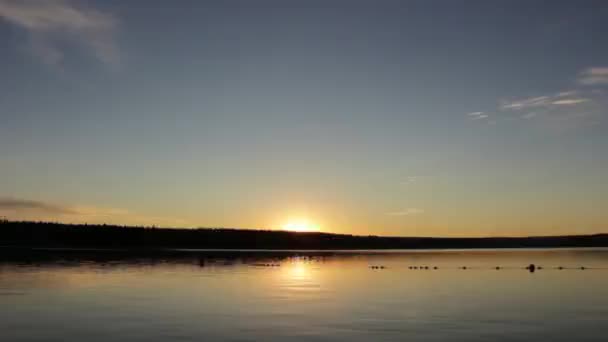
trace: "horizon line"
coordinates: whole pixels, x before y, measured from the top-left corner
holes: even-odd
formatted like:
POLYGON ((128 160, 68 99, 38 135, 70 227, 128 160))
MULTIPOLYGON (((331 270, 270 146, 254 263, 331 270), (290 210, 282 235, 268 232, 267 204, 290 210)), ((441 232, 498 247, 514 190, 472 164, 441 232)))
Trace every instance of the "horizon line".
POLYGON ((407 236, 385 235, 336 233, 320 231, 292 231, 280 229, 254 228, 218 227, 193 227, 189 228, 183 227, 173 227, 150 225, 128 225, 101 223, 68 223, 56 221, 43 221, 11 220, 4 217, 0 217, 0 224, 20 223, 35 224, 46 224, 70 226, 86 226, 109 227, 135 229, 155 229, 178 230, 227 230, 240 231, 263 232, 275 232, 288 233, 298 235, 315 235, 313 234, 327 235, 359 237, 365 238, 367 237, 384 238, 421 239, 521 239, 548 238, 587 237, 608 235, 608 232, 601 232, 585 234, 544 235, 532 235, 518 236, 514 235, 504 236, 461 236, 457 237, 439 236, 407 236))

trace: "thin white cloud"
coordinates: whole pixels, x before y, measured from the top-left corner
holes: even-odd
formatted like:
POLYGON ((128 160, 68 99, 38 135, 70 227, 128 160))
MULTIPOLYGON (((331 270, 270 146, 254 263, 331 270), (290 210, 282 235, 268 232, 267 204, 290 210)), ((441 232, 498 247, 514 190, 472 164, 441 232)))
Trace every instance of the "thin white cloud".
POLYGON ((0 20, 20 28, 28 34, 31 51, 44 62, 50 64, 60 64, 64 58, 64 52, 62 48, 66 43, 77 45, 87 50, 103 63, 114 65, 118 63, 118 51, 113 37, 117 26, 117 20, 111 15, 81 4, 77 6, 74 1, 66 0, 0 0, 0 20))
POLYGON ((472 120, 478 120, 487 118, 490 116, 482 112, 472 112, 467 114, 467 116, 472 120))
POLYGON ((593 91, 594 89, 585 89, 587 90, 565 91, 554 94, 501 102, 498 107, 498 111, 499 117, 502 116, 502 120, 513 119, 520 119, 528 121, 533 121, 560 131, 565 129, 590 126, 598 123, 605 117, 606 111, 606 100, 602 94, 593 91))
POLYGON ((552 102, 553 105, 574 105, 582 103, 589 101, 589 99, 583 98, 572 98, 568 99, 564 99, 558 100, 552 102))
POLYGON ((608 67, 592 67, 584 70, 580 73, 577 82, 582 85, 608 85, 608 67))
POLYGON ((403 210, 392 212, 385 213, 388 215, 391 216, 407 216, 418 215, 424 213, 424 210, 417 208, 408 208, 403 210))
POLYGON ((567 91, 563 91, 556 94, 556 97, 571 97, 577 95, 579 92, 575 90, 571 90, 567 91))
POLYGON ((551 102, 551 97, 547 96, 541 96, 535 97, 522 99, 511 101, 503 101, 499 108, 502 110, 521 110, 530 108, 541 107, 545 106, 551 102))
POLYGON ((412 176, 408 176, 410 177, 405 177, 407 178, 399 183, 402 185, 408 185, 417 182, 418 178, 419 177, 412 176))
POLYGON ((608 94, 604 88, 598 86, 602 84, 608 84, 608 67, 593 67, 584 70, 578 74, 578 86, 573 89, 564 90, 556 93, 524 98, 505 100, 500 101, 495 109, 488 112, 474 112, 466 114, 467 118, 471 120, 489 119, 483 122, 504 122, 518 120, 523 120, 530 123, 535 122, 543 126, 547 126, 558 131, 566 129, 592 126, 605 121, 608 115, 608 94), (588 85, 596 85, 596 87, 588 87, 588 85))
POLYGON ((522 111, 537 108, 550 108, 554 106, 569 105, 576 105, 590 101, 590 99, 581 97, 574 97, 578 93, 570 92, 561 92, 554 95, 549 95, 515 100, 513 101, 503 101, 499 107, 502 111, 522 111))
POLYGON ((476 120, 485 119, 489 117, 488 115, 484 114, 480 115, 479 115, 472 118, 472 120, 476 120))

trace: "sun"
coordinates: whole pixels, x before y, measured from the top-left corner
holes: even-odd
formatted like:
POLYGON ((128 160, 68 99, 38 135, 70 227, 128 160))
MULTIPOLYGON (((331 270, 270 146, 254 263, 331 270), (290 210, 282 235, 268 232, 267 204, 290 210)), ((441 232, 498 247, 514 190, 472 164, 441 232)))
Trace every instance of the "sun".
POLYGON ((319 226, 307 220, 303 219, 299 220, 291 220, 286 223, 282 226, 282 229, 286 231, 299 232, 315 232, 319 231, 319 226))

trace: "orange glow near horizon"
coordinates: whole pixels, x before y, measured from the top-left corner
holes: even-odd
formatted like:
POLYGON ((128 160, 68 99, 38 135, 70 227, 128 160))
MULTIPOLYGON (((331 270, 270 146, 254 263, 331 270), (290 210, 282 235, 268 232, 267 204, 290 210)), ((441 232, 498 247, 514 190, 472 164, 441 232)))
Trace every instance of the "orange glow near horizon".
POLYGON ((289 220, 287 223, 283 224, 281 228, 286 231, 299 232, 319 232, 319 226, 305 219, 298 219, 296 220, 289 220))

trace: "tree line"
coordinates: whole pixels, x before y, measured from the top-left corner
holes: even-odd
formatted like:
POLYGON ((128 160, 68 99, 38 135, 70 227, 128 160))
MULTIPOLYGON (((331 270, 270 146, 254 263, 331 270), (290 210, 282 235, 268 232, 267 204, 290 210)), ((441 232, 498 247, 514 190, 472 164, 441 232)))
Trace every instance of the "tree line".
POLYGON ((3 219, 0 223, 0 246, 94 248, 120 248, 129 249, 152 248, 239 249, 304 249, 308 250, 341 249, 433 249, 456 248, 537 248, 560 247, 608 247, 608 234, 560 236, 520 237, 459 238, 362 236, 313 232, 302 233, 298 232, 262 230, 211 228, 186 229, 124 226, 111 225, 67 224, 47 222, 9 221, 3 219))

